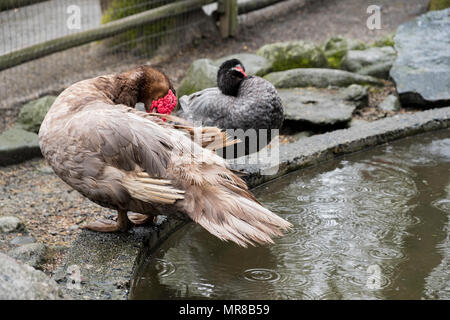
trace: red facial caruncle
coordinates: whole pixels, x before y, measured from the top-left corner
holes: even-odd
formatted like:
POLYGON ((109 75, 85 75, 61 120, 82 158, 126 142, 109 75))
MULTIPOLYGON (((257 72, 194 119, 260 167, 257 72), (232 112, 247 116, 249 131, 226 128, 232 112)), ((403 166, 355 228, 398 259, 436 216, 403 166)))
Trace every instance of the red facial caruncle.
POLYGON ((235 70, 239 72, 245 77, 247 77, 247 75, 242 66, 239 65, 233 68, 233 70, 235 70))
POLYGON ((157 100, 153 101, 149 111, 147 107, 146 108, 147 112, 153 112, 153 109, 156 109, 156 112, 162 114, 167 114, 169 115, 176 106, 177 104, 177 99, 172 90, 169 90, 166 96, 157 100))

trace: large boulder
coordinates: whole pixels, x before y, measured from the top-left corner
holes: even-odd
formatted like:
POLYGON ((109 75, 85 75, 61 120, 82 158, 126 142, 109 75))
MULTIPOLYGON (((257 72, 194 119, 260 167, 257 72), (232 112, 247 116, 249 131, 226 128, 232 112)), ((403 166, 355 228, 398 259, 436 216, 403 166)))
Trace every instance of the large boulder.
POLYGON ((341 70, 309 68, 307 69, 295 69, 279 72, 268 73, 264 78, 273 84, 277 88, 315 87, 320 88, 325 88, 330 86, 345 87, 355 84, 364 85, 384 85, 381 80, 368 76, 361 75, 341 70))
POLYGON ((313 43, 304 41, 291 41, 289 42, 282 42, 265 45, 258 50, 257 54, 262 56, 269 60, 272 64, 272 71, 282 71, 297 68, 324 68, 328 67, 328 62, 321 48, 313 43))
POLYGON ((20 111, 17 122, 20 124, 23 129, 29 131, 33 132, 38 133, 41 124, 44 118, 51 106, 54 102, 56 98, 55 96, 47 96, 31 101, 24 105, 20 111))
POLYGON ((352 115, 356 108, 356 105, 348 102, 343 97, 337 90, 331 89, 305 88, 295 88, 293 89, 280 89, 279 94, 282 100, 285 111, 285 121, 290 127, 294 126, 298 129, 304 130, 309 129, 322 129, 328 127, 344 126, 352 119, 352 115))
POLYGON ((189 95, 195 92, 200 91, 204 89, 217 86, 217 77, 218 67, 212 60, 208 59, 201 59, 194 61, 188 70, 186 76, 182 81, 177 91, 178 98, 185 95, 189 95))
POLYGON ((247 53, 239 53, 223 57, 213 62, 218 67, 224 62, 231 59, 236 58, 242 62, 248 75, 253 75, 262 76, 266 74, 271 71, 272 65, 269 60, 264 57, 258 55, 247 53))
POLYGON ((396 50, 390 46, 384 47, 374 47, 364 50, 349 50, 342 61, 341 68, 348 71, 366 75, 373 76, 385 79, 389 78, 389 72, 396 58, 396 50))
POLYGON ((324 54, 327 59, 330 68, 340 69, 342 60, 349 50, 363 50, 367 47, 364 43, 358 40, 344 38, 344 37, 339 36, 337 37, 333 37, 329 39, 324 43, 323 48, 324 54))
POLYGON ((41 156, 41 153, 37 134, 32 132, 26 131, 18 127, 14 127, 0 134, 0 166, 3 166, 17 163, 36 157, 41 156))
POLYGON ((411 105, 429 107, 436 107, 450 105, 450 45, 449 41, 450 37, 450 9, 446 9, 439 11, 432 11, 402 25, 398 29, 395 38, 395 45, 398 55, 390 74, 396 85, 402 105, 406 106, 411 105))
POLYGON ((0 252, 0 300, 50 300, 63 299, 64 297, 61 290, 55 281, 51 279, 42 272, 35 269, 25 264, 21 264, 12 258, 0 252))

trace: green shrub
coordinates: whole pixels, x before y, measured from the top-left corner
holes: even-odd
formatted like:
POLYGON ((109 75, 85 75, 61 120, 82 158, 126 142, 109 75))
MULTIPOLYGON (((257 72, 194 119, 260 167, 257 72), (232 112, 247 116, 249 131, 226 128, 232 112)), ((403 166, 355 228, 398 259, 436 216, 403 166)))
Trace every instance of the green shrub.
MULTIPOLYGON (((121 47, 127 51, 131 49, 140 54, 147 53, 151 53, 159 47, 164 41, 168 37, 167 32, 176 27, 177 17, 169 17, 147 25, 135 28, 108 39, 105 42, 108 47, 121 47)), ((143 0, 102 0, 102 7, 103 11, 102 18, 102 24, 117 20, 167 4, 176 2, 176 0, 155 1, 143 0)))

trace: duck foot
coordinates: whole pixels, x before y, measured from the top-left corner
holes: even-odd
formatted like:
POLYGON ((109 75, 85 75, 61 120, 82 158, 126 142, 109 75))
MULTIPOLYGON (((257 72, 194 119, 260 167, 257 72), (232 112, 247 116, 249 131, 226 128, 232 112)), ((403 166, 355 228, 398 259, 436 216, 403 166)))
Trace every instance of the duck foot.
POLYGON ((141 225, 149 223, 156 224, 157 220, 157 216, 150 216, 142 214, 136 213, 129 213, 128 216, 132 223, 136 225, 141 225))
POLYGON ((119 210, 117 222, 115 221, 103 219, 96 220, 96 221, 87 225, 83 226, 84 229, 88 229, 93 231, 104 232, 125 232, 131 228, 131 223, 127 216, 126 210, 125 212, 119 210))

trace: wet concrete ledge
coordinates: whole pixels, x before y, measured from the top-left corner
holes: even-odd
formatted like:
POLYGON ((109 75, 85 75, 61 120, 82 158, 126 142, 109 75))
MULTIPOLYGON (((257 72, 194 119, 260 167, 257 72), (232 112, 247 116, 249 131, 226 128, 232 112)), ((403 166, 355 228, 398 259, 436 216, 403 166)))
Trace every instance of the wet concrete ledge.
MULTIPOLYGON (((63 288, 66 293, 74 299, 127 299, 132 280, 136 269, 151 252, 155 248, 176 230, 186 223, 170 219, 163 219, 156 227, 137 227, 125 234, 102 234, 84 230, 77 239, 66 255, 62 264, 56 272, 54 278, 63 288), (78 270, 81 277, 81 284, 77 278, 77 272, 70 274, 70 270, 78 270)), ((244 171, 248 173, 245 178, 248 182, 249 186, 254 187, 293 171, 318 164, 344 154, 355 152, 384 143, 412 135, 450 127, 450 107, 419 112, 414 114, 400 115, 376 121, 363 126, 352 127, 306 138, 290 144, 280 146, 280 163, 277 173, 270 175, 264 175, 269 166, 242 164, 232 164, 232 168, 244 171)))

